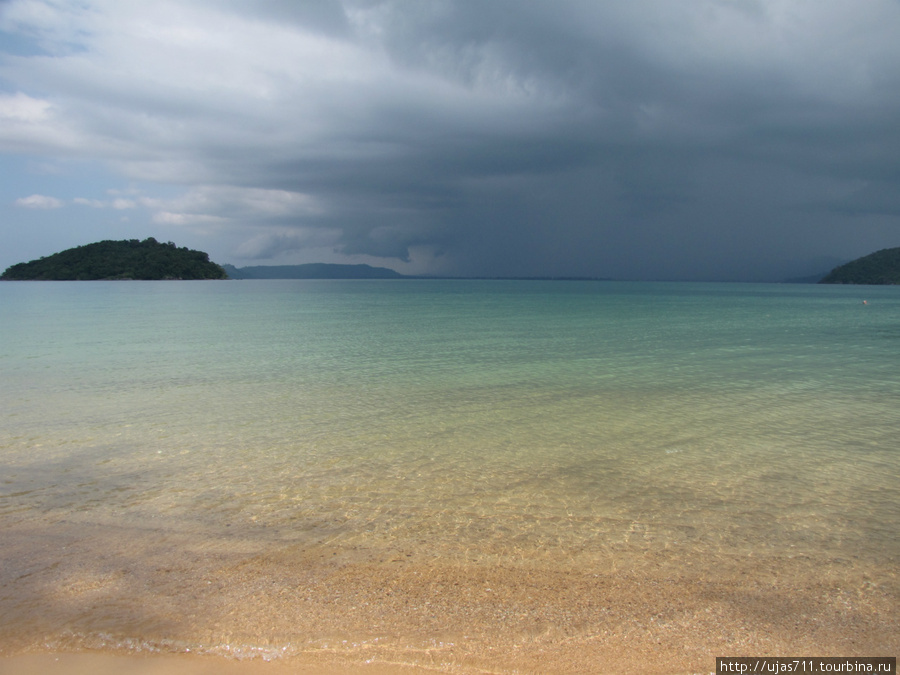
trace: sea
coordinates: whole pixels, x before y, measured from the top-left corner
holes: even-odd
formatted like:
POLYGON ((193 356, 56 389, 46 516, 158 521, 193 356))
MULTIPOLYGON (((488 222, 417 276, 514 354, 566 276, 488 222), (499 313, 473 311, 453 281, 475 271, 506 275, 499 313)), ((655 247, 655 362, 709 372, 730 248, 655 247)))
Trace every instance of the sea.
POLYGON ((316 656, 418 665, 453 672, 590 672, 596 658, 619 664, 642 661, 646 672, 711 671, 714 655, 810 650, 838 655, 898 650, 900 479, 900 287, 755 284, 423 279, 115 282, 5 282, 0 288, 0 540, 0 655, 57 649, 193 653, 269 659, 316 656))

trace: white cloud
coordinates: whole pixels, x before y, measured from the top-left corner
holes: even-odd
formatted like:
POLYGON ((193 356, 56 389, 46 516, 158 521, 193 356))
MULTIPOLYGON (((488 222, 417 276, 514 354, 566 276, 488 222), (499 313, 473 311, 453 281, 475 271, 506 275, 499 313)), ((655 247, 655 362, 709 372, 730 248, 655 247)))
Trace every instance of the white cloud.
POLYGON ((322 211, 316 200, 306 194, 283 190, 221 186, 196 186, 180 196, 172 198, 148 197, 133 188, 126 192, 115 190, 106 191, 113 199, 103 200, 80 197, 73 199, 74 204, 100 209, 128 210, 142 208, 150 212, 153 222, 172 225, 216 224, 251 221, 261 226, 274 219, 299 218, 318 214, 322 211), (115 196, 128 193, 129 197, 115 196))
MULTIPOLYGON (((41 154, 53 154, 70 150, 78 141, 78 134, 72 132, 66 120, 59 117, 59 107, 47 100, 33 97, 21 92, 13 94, 0 93, 0 151, 5 150, 19 153, 24 152, 35 152, 41 154)), ((0 78, 10 69, 0 66, 0 78)))
POLYGON ((200 186, 190 190, 181 196, 171 199, 164 199, 144 197, 129 203, 147 208, 154 212, 153 222, 176 225, 217 224, 236 222, 263 224, 273 219, 296 218, 316 214, 319 209, 315 200, 305 194, 282 190, 270 190, 232 186, 200 186))
POLYGON ((78 205, 91 207, 92 208, 106 208, 107 204, 101 200, 82 198, 74 198, 73 203, 78 205))
POLYGON ((165 218, 173 218, 177 213, 180 219, 186 220, 190 216, 197 218, 209 216, 220 220, 235 219, 261 221, 272 218, 297 217, 316 214, 321 211, 317 201, 307 194, 283 190, 272 190, 234 186, 221 185, 217 186, 200 186, 193 188, 181 196, 172 199, 142 198, 138 199, 138 203, 152 210, 168 214, 165 218))
POLYGON ((51 103, 45 100, 34 98, 21 92, 13 94, 0 94, 0 123, 6 124, 18 122, 34 123, 46 121, 50 118, 51 103))
POLYGON ((20 207, 34 209, 57 209, 63 207, 63 201, 50 196, 35 194, 27 197, 18 199, 14 203, 20 207))
POLYGON ((159 211, 153 215, 152 221, 160 224, 177 225, 214 224, 227 222, 227 218, 205 214, 187 213, 178 213, 167 211, 159 211))

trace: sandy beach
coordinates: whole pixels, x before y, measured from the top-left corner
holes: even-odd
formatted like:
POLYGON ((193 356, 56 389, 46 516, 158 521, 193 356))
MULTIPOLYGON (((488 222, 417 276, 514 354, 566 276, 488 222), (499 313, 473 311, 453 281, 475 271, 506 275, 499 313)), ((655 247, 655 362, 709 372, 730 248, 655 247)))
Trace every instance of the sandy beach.
POLYGON ((0 675, 116 675, 127 672, 131 675, 352 675, 411 675, 435 672, 431 669, 391 664, 354 664, 321 658, 305 662, 297 657, 288 664, 253 661, 240 662, 221 657, 200 657, 187 655, 141 656, 100 653, 67 653, 56 652, 6 657, 0 657, 0 675))
MULTIPOLYGON (((630 569, 602 569, 601 560, 586 568, 574 557, 568 564, 463 563, 430 558, 421 550, 382 551, 379 555, 323 546, 254 551, 251 542, 232 541, 198 551, 189 539, 147 531, 123 533, 83 524, 57 523, 35 531, 34 524, 9 528, 2 581, 4 617, 0 623, 3 674, 102 672, 179 673, 232 672, 238 675, 297 673, 697 673, 714 671, 716 655, 890 655, 898 652, 900 632, 890 568, 881 579, 856 578, 853 560, 834 561, 813 571, 808 560, 758 557, 754 560, 734 560, 712 580, 659 552, 645 551, 630 569), (56 554, 62 547, 68 555, 61 561, 56 554)), ((632 555, 625 551, 617 558, 622 565, 632 555)))

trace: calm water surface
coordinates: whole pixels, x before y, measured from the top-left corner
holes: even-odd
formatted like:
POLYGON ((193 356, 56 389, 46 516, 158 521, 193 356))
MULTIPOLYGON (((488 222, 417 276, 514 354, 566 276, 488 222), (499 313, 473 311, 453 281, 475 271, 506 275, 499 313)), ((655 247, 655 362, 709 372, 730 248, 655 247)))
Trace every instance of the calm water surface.
POLYGON ((264 547, 327 545, 369 557, 395 551, 469 564, 555 566, 612 571, 654 565, 672 570, 699 569, 708 578, 744 573, 747 556, 808 561, 809 575, 840 576, 845 563, 857 580, 896 587, 900 426, 900 288, 781 285, 421 280, 415 281, 84 282, 0 284, 0 525, 75 521, 96 526, 178 532, 197 541, 250 537, 264 547))

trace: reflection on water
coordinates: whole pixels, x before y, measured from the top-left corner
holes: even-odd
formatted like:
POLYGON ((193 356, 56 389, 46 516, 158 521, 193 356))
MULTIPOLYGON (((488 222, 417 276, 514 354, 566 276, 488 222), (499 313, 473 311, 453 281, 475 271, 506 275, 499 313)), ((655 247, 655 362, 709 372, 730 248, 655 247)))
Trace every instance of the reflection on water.
MULTIPOLYGON (((262 569, 321 571, 325 554, 365 570, 375 587, 396 575, 396 557, 445 583, 450 569, 466 570, 465 584, 485 565, 532 574, 646 574, 701 583, 772 583, 780 575, 797 594, 818 583, 853 587, 863 605, 897 591, 898 456, 900 432, 900 352, 893 337, 900 322, 900 296, 895 289, 866 289, 869 305, 861 306, 852 289, 734 285, 411 281, 92 284, 4 284, 2 346, 0 523, 64 538, 74 531, 116 532, 117 546, 145 547, 148 530, 176 571, 153 579, 156 600, 177 588, 198 596, 196 575, 212 556, 241 553, 262 569)), ((17 555, 45 571, 61 560, 43 542, 23 535, 17 555)), ((20 590, 9 596, 27 620, 47 600, 20 590)), ((191 631, 156 626, 146 632, 177 642, 191 631)), ((115 633, 117 612, 84 614, 115 633)), ((278 629, 284 646, 297 644, 293 618, 278 629)), ((66 589, 116 586, 87 575, 66 589)), ((158 554, 144 551, 124 566, 126 576, 158 554)), ((87 548, 77 569, 90 571, 96 551, 87 548)), ((84 624, 76 631, 83 644, 93 633, 84 624)))

